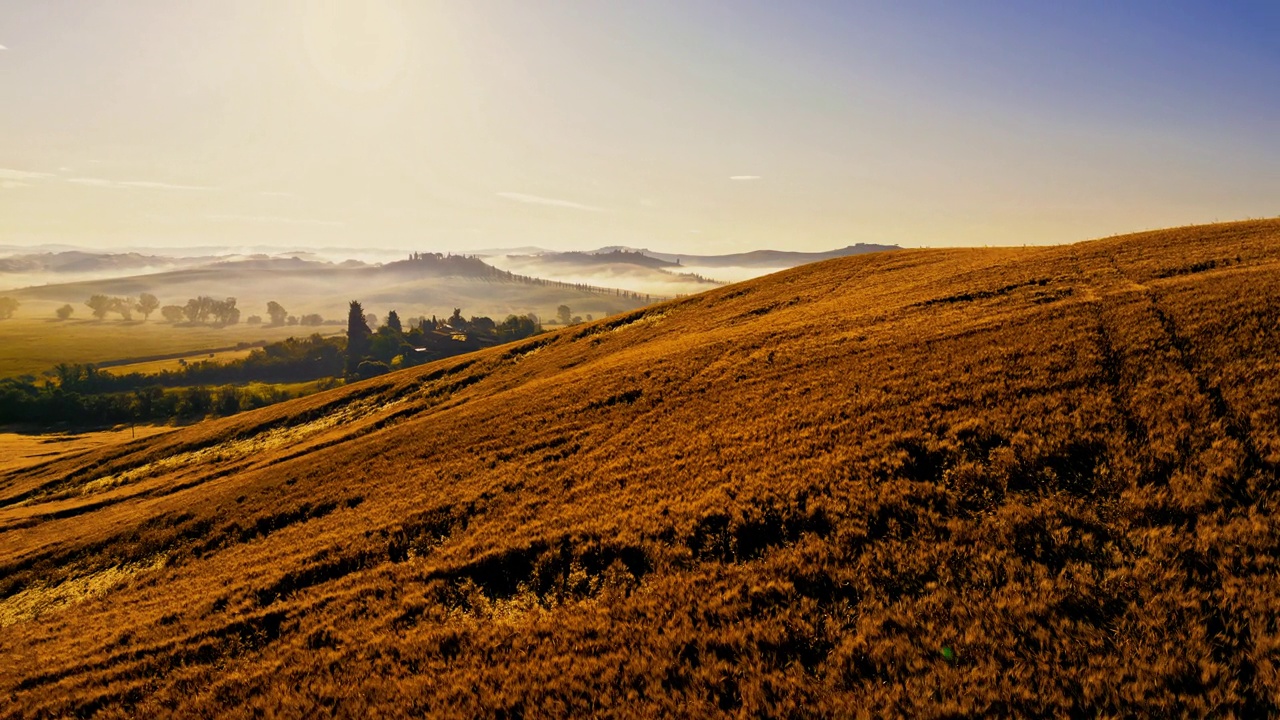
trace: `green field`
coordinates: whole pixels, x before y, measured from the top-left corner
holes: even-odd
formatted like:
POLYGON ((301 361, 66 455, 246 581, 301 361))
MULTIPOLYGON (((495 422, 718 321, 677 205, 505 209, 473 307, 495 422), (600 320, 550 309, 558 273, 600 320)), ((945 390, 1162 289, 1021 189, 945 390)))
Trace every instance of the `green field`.
MULTIPOLYGON (((288 327, 272 327, 242 324, 220 328, 205 326, 183 327, 155 321, 143 322, 77 320, 59 321, 40 318, 17 317, 0 322, 0 377, 12 377, 27 374, 38 375, 59 363, 118 363, 131 360, 142 362, 156 356, 186 354, 189 362, 206 358, 209 352, 227 351, 242 343, 283 340, 292 337, 307 337, 317 329, 327 336, 343 330, 337 326, 325 326, 320 328, 288 327)), ((176 360, 171 360, 172 366, 177 367, 176 360)))
POLYGON ((124 375, 136 373, 146 375, 155 375, 167 371, 175 372, 181 370, 184 366, 184 362, 188 364, 194 364, 198 362, 213 362, 219 364, 223 364, 248 357, 252 350, 245 349, 216 352, 210 352, 202 351, 189 354, 179 358, 170 358, 117 365, 113 365, 106 369, 111 373, 117 375, 124 375))

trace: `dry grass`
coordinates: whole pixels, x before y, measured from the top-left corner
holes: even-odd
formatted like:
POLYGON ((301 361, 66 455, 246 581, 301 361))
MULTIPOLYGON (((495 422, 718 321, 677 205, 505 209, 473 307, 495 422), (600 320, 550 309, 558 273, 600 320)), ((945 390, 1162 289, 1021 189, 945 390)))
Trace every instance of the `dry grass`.
POLYGON ((169 427, 156 425, 141 425, 134 428, 125 427, 111 430, 79 433, 57 433, 35 434, 0 432, 0 473, 49 462, 72 455, 78 455, 93 449, 133 439, 144 438, 173 429, 169 427))
POLYGON ((458 717, 673 716, 1264 716, 1279 713, 1280 479, 1280 222, 1253 222, 1165 231, 1057 248, 902 252, 832 261, 224 419, 0 475, 0 609, 9 624, 0 635, 0 716, 401 715, 458 717))

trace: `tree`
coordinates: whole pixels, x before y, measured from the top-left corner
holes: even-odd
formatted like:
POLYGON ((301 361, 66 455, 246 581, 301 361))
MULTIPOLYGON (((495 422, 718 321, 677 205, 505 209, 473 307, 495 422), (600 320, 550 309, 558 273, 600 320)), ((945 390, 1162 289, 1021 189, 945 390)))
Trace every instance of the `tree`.
POLYGON ((358 367, 368 354, 371 343, 371 331, 366 321, 364 310, 358 301, 352 300, 349 307, 347 338, 347 354, 346 371, 348 375, 355 375, 358 367))
POLYGON ((359 378, 364 379, 387 373, 391 370, 390 366, 386 363, 375 361, 361 361, 357 367, 355 373, 359 378))
POLYGON ((160 307, 160 302, 154 295, 147 293, 143 293, 139 295, 135 309, 143 315, 145 322, 153 312, 160 307))
POLYGON ((64 321, 70 318, 74 312, 74 308, 69 304, 63 304, 65 305, 57 309, 56 313, 57 319, 64 321))
POLYGON ((110 311, 120 314, 123 321, 131 321, 134 307, 134 303, 132 299, 127 297, 112 297, 110 303, 110 311))
POLYGON ((455 308, 452 315, 447 322, 450 327, 456 330, 463 330, 466 326, 466 322, 462 315, 461 308, 455 308))
POLYGON ((566 305, 560 305, 557 309, 557 317, 561 325, 568 325, 571 323, 572 317, 571 309, 566 305))
POLYGON ((189 299, 183 309, 184 314, 189 323, 203 322, 208 315, 209 311, 209 301, 212 299, 203 296, 189 299))
POLYGON ((389 328, 384 326, 374 333, 370 342, 369 355, 372 359, 385 363, 390 363, 398 355, 411 351, 412 347, 407 344, 402 334, 394 332, 389 328))
POLYGON ((247 324, 252 325, 260 325, 262 322, 262 318, 257 315, 251 315, 246 320, 247 324))
POLYGON ((172 305, 161 307, 160 311, 163 318, 168 322, 176 324, 183 320, 185 314, 183 306, 172 305))
POLYGON ((318 326, 322 325, 324 321, 322 315, 315 313, 302 316, 299 320, 299 324, 303 326, 318 326))
POLYGON ((15 298, 7 297, 0 297, 0 319, 9 319, 21 304, 15 298))
POLYGON ((522 316, 510 315, 494 329, 498 338, 504 341, 509 341, 531 336, 537 332, 537 324, 532 316, 522 316))
POLYGON ((403 333, 402 324, 397 312, 395 310, 391 310, 387 317, 386 326, 396 333, 403 333))
POLYGON ((240 313, 236 306, 237 300, 233 297, 228 297, 221 301, 212 300, 210 304, 210 312, 215 319, 216 323, 220 325, 226 325, 238 323, 240 313))
POLYGON ((372 313, 367 313, 363 316, 367 327, 371 329, 377 326, 378 320, 376 314, 372 313))
POLYGON ((270 320, 270 325, 275 326, 283 325, 286 321, 288 314, 286 310, 277 301, 270 301, 267 305, 267 314, 270 320))
POLYGON ((95 319, 103 321, 108 313, 112 311, 112 298, 107 296, 98 294, 99 295, 92 295, 85 304, 90 308, 95 319))

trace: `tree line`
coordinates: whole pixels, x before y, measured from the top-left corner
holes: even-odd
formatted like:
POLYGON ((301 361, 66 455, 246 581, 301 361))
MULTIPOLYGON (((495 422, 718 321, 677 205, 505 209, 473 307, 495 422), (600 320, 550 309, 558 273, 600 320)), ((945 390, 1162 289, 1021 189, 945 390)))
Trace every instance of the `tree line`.
MULTIPOLYGON (((122 321, 132 321, 137 313, 146 321, 158 310, 164 321, 172 324, 209 325, 223 327, 240 323, 242 314, 235 297, 217 298, 203 295, 188 299, 185 304, 163 305, 155 295, 141 292, 137 297, 94 294, 85 303, 94 319, 101 321, 118 314, 122 321)), ((260 315, 249 315, 244 322, 251 325, 316 327, 327 323, 321 314, 315 313, 292 315, 278 301, 269 301, 266 308, 266 320, 260 315)), ((19 301, 6 297, 0 297, 0 319, 8 319, 20 305, 19 301)), ((58 320, 69 320, 77 309, 69 303, 58 308, 54 313, 58 320)))
POLYGON ((131 373, 117 374, 88 363, 60 363, 46 372, 43 384, 31 376, 0 380, 0 423, 63 424, 97 426, 128 422, 164 421, 226 415, 298 396, 271 385, 319 381, 318 390, 341 382, 343 378, 358 379, 526 337, 542 332, 536 315, 511 315, 499 323, 484 316, 465 318, 457 307, 449 318, 421 317, 405 323, 393 309, 376 331, 369 328, 379 320, 353 300, 348 319, 348 336, 292 338, 252 350, 247 357, 229 362, 199 361, 154 374, 131 373))
POLYGON ((302 339, 291 338, 253 350, 247 358, 224 363, 202 361, 154 374, 115 374, 90 364, 60 363, 45 374, 48 379, 40 385, 31 377, 0 380, 0 423, 15 422, 58 423, 98 425, 134 421, 158 421, 226 414, 259 407, 296 396, 271 385, 341 378, 343 374, 346 338, 315 335, 302 339))

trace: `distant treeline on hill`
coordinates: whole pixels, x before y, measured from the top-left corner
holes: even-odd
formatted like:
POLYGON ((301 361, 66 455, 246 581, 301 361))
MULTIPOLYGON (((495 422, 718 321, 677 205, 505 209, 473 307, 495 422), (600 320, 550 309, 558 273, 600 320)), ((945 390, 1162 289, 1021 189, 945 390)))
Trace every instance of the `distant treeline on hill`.
POLYGON ((499 269, 474 256, 414 252, 407 259, 386 264, 382 269, 395 271, 428 268, 434 274, 493 279, 516 283, 580 291, 603 295, 610 295, 648 302, 663 301, 671 298, 581 283, 569 283, 523 275, 499 269))

